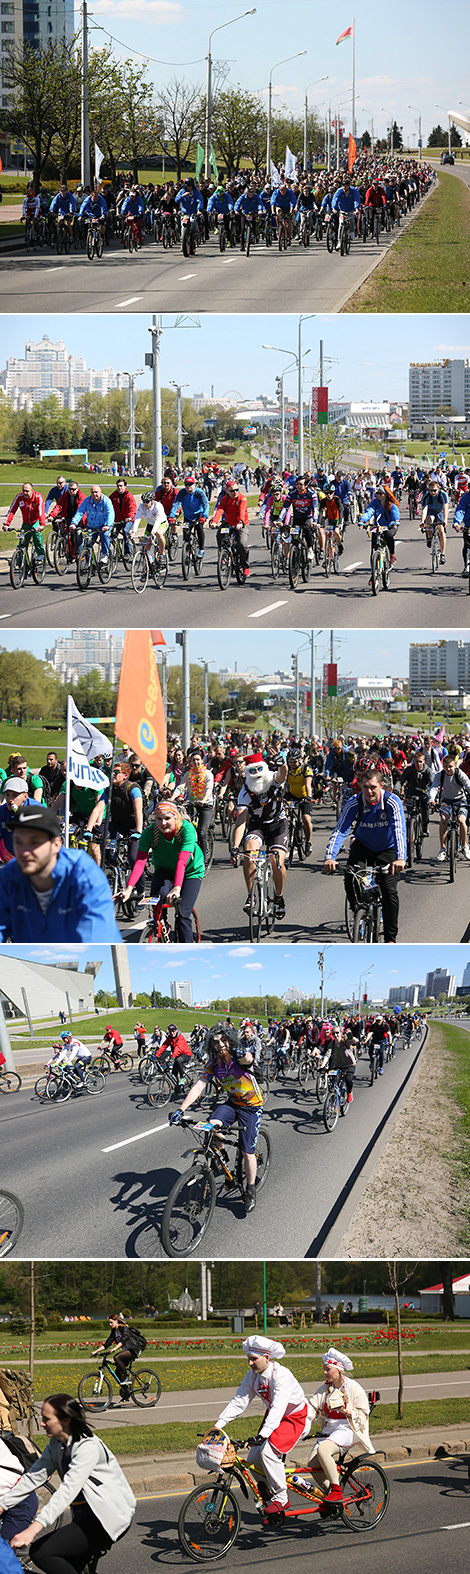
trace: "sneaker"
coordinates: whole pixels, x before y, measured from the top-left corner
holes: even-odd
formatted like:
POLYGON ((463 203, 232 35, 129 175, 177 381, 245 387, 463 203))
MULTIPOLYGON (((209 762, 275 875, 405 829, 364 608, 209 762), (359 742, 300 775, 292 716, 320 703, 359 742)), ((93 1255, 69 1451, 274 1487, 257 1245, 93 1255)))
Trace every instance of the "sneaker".
POLYGON ((274 912, 276 918, 283 918, 286 912, 284 899, 282 896, 275 899, 274 906, 274 912))
POLYGON ((348 1093, 348 1104, 352 1103, 353 1101, 353 1092, 351 1091, 349 1092, 348 1093))
POLYGON ((384 1074, 384 1068, 379 1068, 378 1074, 379 1076, 383 1076, 384 1074))
MULTIPOLYGON (((244 1199, 245 1213, 247 1214, 254 1210, 256 1205, 255 1186, 247 1186, 244 1199)), ((280 1511, 276 1508, 276 1512, 280 1511)))
POLYGON ((436 861, 437 861, 441 863, 445 861, 446 861, 446 852, 442 847, 436 859, 436 861))
POLYGON ((250 571, 249 567, 245 567, 244 572, 244 578, 246 579, 251 576, 250 575, 250 571))
POLYGON ((329 1504, 333 1503, 339 1503, 344 1501, 342 1491, 340 1485, 338 1484, 331 1487, 328 1493, 327 1500, 329 1504))
POLYGON ((202 548, 204 549, 200 549, 198 554, 199 560, 202 560, 204 556, 204 550, 206 549, 202 548))
POLYGON ((309 548, 308 550, 307 559, 310 564, 314 561, 314 555, 313 548, 309 548))
POLYGON ((464 568, 462 572, 461 577, 465 578, 468 577, 470 570, 470 564, 469 566, 464 568))
POLYGON ((247 914, 249 914, 251 905, 251 898, 252 897, 248 896, 243 906, 242 911, 247 914))
POLYGON ((440 566, 445 565, 446 559, 445 554, 441 553, 440 556, 440 566))
POLYGON ((265 1516, 278 1515, 285 1512, 286 1504, 282 1503, 278 1500, 274 1499, 265 1506, 265 1516))
POLYGON ((467 843, 461 849, 466 860, 466 861, 470 861, 470 849, 467 843))

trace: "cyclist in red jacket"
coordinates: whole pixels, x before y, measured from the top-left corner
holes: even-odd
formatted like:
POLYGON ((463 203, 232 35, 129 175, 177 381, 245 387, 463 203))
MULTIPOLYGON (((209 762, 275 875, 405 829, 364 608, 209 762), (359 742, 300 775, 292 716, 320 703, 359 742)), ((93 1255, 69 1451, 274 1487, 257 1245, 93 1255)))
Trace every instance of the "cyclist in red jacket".
POLYGON ((178 1088, 184 1083, 184 1076, 188 1058, 192 1057, 191 1047, 185 1037, 178 1029, 177 1024, 169 1024, 166 1035, 160 1047, 156 1052, 155 1059, 159 1058, 164 1054, 171 1055, 174 1069, 178 1080, 178 1088))
MULTIPOLYGON (((243 569, 245 579, 250 576, 249 561, 248 536, 249 516, 246 495, 242 494, 234 477, 229 476, 225 485, 225 489, 219 497, 211 523, 210 528, 216 528, 222 516, 227 524, 238 532, 240 563, 243 569)), ((221 545, 221 536, 217 530, 217 545, 221 545)))
POLYGON ((5 531, 11 528, 12 521, 17 510, 21 511, 23 529, 25 534, 25 541, 27 546, 32 538, 38 557, 44 556, 44 546, 41 532, 45 525, 45 508, 44 497, 39 492, 35 492, 30 482, 24 482, 21 491, 15 498, 6 517, 3 527, 5 531))
POLYGON ((125 551, 129 554, 132 550, 129 539, 137 508, 137 501, 134 495, 127 486, 125 478, 123 477, 118 479, 115 491, 111 495, 111 501, 113 505, 116 525, 123 530, 125 551))

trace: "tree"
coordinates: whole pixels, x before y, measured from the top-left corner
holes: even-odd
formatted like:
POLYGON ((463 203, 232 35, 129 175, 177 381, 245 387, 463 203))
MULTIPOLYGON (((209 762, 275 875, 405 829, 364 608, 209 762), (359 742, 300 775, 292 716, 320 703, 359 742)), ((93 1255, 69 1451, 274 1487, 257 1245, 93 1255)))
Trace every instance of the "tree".
POLYGON ((80 423, 71 412, 63 408, 57 395, 52 394, 34 405, 32 412, 22 413, 21 421, 18 425, 17 448, 19 453, 34 457, 36 449, 78 447, 82 433, 80 423))
POLYGON ((177 180, 181 180, 182 168, 187 159, 194 141, 203 134, 204 118, 203 102, 200 89, 186 83, 184 79, 173 77, 163 90, 159 91, 155 107, 156 121, 156 141, 162 150, 169 144, 173 147, 177 170, 177 180))
POLYGON ((433 128, 428 138, 427 145, 428 148, 439 147, 445 146, 447 139, 446 133, 439 122, 439 124, 433 128))
POLYGON ((219 93, 213 101, 211 115, 213 141, 218 153, 223 159, 228 174, 233 170, 238 173, 242 159, 248 157, 258 169, 262 160, 266 141, 266 116, 256 95, 243 91, 239 85, 235 88, 228 88, 219 93))
POLYGON ((49 715, 59 710, 62 687, 56 675, 40 660, 32 656, 30 652, 21 650, 8 651, 0 649, 0 720, 5 717, 10 721, 17 721, 20 727, 26 719, 49 715))
POLYGON ((403 147, 403 140, 401 130, 396 121, 396 119, 393 123, 392 131, 393 147, 396 152, 403 147))
POLYGON ((371 147, 371 135, 367 129, 361 134, 361 140, 363 148, 370 149, 371 147))
POLYGON ((119 87, 121 107, 125 131, 125 156, 132 165, 133 178, 137 183, 139 176, 139 164, 145 164, 146 159, 153 155, 160 124, 159 111, 154 101, 154 86, 146 79, 145 67, 135 66, 129 59, 115 64, 119 74, 119 87))
POLYGON ((455 1302, 453 1290, 453 1270, 451 1262, 447 1261, 441 1264, 441 1273, 443 1282, 442 1305, 442 1316, 444 1321, 454 1321, 455 1315, 455 1302))
POLYGON ((340 423, 332 423, 327 426, 312 427, 312 451, 315 468, 324 465, 327 470, 336 468, 348 447, 348 440, 344 425, 340 423))
POLYGON ((409 1265, 401 1262, 391 1261, 387 1263, 388 1280, 390 1288, 394 1296, 397 1332, 398 1391, 397 1400, 398 1419, 403 1420, 403 1374, 402 1351, 400 1294, 416 1269, 417 1264, 409 1265))
POLYGON ((462 138, 457 128, 452 124, 451 131, 451 147, 462 147, 462 138))
POLYGON ((78 708, 84 716, 114 716, 117 698, 117 689, 101 676, 99 669, 95 668, 93 670, 81 676, 74 685, 68 687, 68 692, 72 693, 73 697, 78 708))
POLYGON ((34 190, 38 192, 44 167, 51 154, 54 138, 59 134, 64 137, 62 119, 70 91, 72 103, 76 94, 77 68, 75 39, 70 43, 60 40, 37 46, 12 46, 2 59, 3 89, 9 92, 10 102, 1 110, 0 127, 14 139, 22 140, 34 158, 34 190))

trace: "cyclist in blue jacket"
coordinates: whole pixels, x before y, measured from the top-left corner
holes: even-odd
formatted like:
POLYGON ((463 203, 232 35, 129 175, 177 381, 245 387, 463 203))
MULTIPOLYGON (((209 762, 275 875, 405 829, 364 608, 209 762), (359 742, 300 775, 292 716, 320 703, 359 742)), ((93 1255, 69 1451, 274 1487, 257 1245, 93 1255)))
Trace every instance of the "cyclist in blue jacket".
POLYGON ((207 207, 207 214, 214 212, 218 215, 222 215, 227 238, 227 242, 230 247, 231 243, 231 234, 230 215, 233 213, 234 207, 233 199, 229 191, 225 190, 223 186, 218 186, 213 194, 209 199, 207 207))
POLYGON ((72 222, 77 210, 75 199, 71 192, 68 191, 66 183, 64 181, 50 203, 49 211, 52 215, 65 218, 69 229, 71 231, 72 222))
POLYGON ((188 215, 192 221, 192 232, 196 241, 199 241, 199 231, 197 219, 198 214, 204 212, 204 204, 202 195, 192 178, 188 178, 184 183, 184 187, 175 195, 175 205, 180 208, 182 215, 188 215))
POLYGON ((91 488, 90 496, 82 500, 71 521, 71 529, 81 522, 83 515, 87 513, 87 525, 93 536, 98 535, 101 543, 102 557, 104 561, 108 558, 109 553, 110 531, 115 519, 113 506, 109 498, 104 495, 101 488, 98 484, 93 484, 91 488))
POLYGON ((463 544, 463 570, 462 577, 467 577, 470 572, 470 493, 467 489, 466 491, 461 492, 454 516, 454 528, 458 534, 462 526, 463 544))
POLYGON ((361 202, 361 195, 359 190, 353 186, 349 176, 346 176, 341 187, 335 192, 332 201, 332 209, 335 220, 335 239, 336 249, 339 249, 338 242, 339 220, 341 213, 350 214, 360 210, 361 202))
POLYGON ((121 215, 127 220, 134 219, 137 225, 139 241, 139 245, 142 245, 142 221, 145 210, 145 205, 143 197, 137 186, 133 186, 121 206, 121 215))
POLYGON ((190 525, 194 522, 198 540, 200 559, 204 554, 205 540, 204 521, 209 519, 209 502, 206 491, 197 485, 197 481, 195 475, 187 475, 183 487, 179 489, 173 503, 169 517, 170 521, 175 519, 178 512, 182 509, 185 525, 190 525))
POLYGON ((358 523, 360 527, 365 527, 370 523, 378 528, 383 533, 386 543, 389 548, 391 563, 394 564, 396 560, 395 547, 395 536, 400 520, 400 512, 397 504, 393 502, 391 494, 385 486, 379 486, 369 506, 360 517, 358 523))
POLYGON ((63 848, 60 821, 50 808, 36 802, 24 806, 18 813, 13 834, 14 859, 0 868, 0 941, 20 944, 41 941, 70 943, 79 942, 120 942, 122 938, 116 922, 112 896, 106 877, 86 852, 63 848))
POLYGON ((397 878, 406 865, 407 848, 405 816, 401 800, 395 793, 384 791, 382 772, 372 765, 364 774, 360 791, 350 798, 340 813, 335 829, 327 844, 324 866, 325 874, 335 874, 337 854, 349 833, 354 832, 344 878, 347 897, 351 907, 355 904, 353 868, 359 864, 374 862, 376 879, 381 891, 385 942, 395 942, 398 930, 399 905, 397 887, 397 878))
POLYGON ((275 213, 276 217, 277 231, 279 235, 281 217, 285 218, 287 237, 290 245, 292 234, 292 213, 297 201, 296 195, 284 179, 274 191, 271 198, 271 207, 275 213))

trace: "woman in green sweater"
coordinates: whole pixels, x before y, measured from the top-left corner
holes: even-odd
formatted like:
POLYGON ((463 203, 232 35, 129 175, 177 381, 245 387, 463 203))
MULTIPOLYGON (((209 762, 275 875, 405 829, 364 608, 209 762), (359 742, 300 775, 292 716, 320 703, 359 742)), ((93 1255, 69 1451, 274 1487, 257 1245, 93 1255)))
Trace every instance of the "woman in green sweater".
POLYGON ((177 900, 179 904, 179 935, 181 943, 193 943, 192 916, 204 875, 204 860, 202 851, 198 844, 196 828, 190 821, 184 819, 174 803, 162 800, 156 807, 153 821, 146 828, 140 836, 137 858, 126 889, 122 894, 122 901, 126 900, 145 868, 149 850, 152 856, 154 871, 151 886, 151 895, 166 901, 172 906, 177 900))

